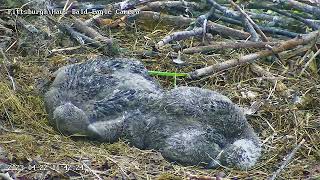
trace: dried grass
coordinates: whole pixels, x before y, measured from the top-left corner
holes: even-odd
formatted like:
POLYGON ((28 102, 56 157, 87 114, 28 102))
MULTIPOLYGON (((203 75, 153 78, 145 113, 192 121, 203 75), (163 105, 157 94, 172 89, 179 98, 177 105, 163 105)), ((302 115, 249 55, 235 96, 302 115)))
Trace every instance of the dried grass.
MULTIPOLYGON (((266 80, 258 77, 250 71, 249 66, 238 67, 193 81, 181 78, 177 80, 178 85, 195 86, 216 90, 226 95, 242 106, 248 106, 255 101, 263 101, 264 103, 257 113, 249 117, 249 121, 264 142, 264 150, 262 158, 254 168, 244 171, 223 168, 206 170, 200 167, 187 167, 170 163, 164 160, 159 153, 151 150, 142 150, 132 147, 124 140, 112 144, 90 141, 82 137, 67 137, 54 130, 48 123, 42 99, 36 92, 35 78, 48 76, 47 72, 52 71, 65 64, 70 63, 70 58, 76 58, 80 61, 96 55, 97 51, 86 49, 83 53, 74 55, 56 55, 49 58, 41 59, 41 63, 31 57, 21 57, 14 78, 17 83, 18 90, 14 92, 5 73, 0 73, 0 119, 8 131, 0 132, 0 144, 7 150, 9 159, 14 163, 25 165, 36 163, 36 169, 32 170, 15 171, 16 175, 27 177, 41 177, 44 171, 40 171, 42 167, 51 168, 50 177, 68 178, 71 173, 65 173, 63 167, 78 167, 83 169, 74 174, 81 178, 95 178, 99 177, 107 179, 118 177, 145 179, 186 179, 190 174, 211 176, 223 172, 226 178, 233 178, 244 179, 248 178, 259 179, 266 179, 279 167, 282 160, 302 139, 307 139, 288 167, 280 174, 279 179, 301 179, 311 175, 315 179, 320 178, 319 166, 320 158, 320 82, 319 78, 307 75, 299 77, 286 73, 281 75, 287 78, 283 81, 289 90, 302 94, 305 100, 300 104, 293 104, 291 95, 281 92, 272 92, 273 85, 266 80), (243 97, 243 92, 256 92, 257 96, 252 99, 243 97), (84 166, 83 163, 89 163, 97 175, 84 166)), ((188 64, 184 66, 175 65, 167 54, 173 50, 167 45, 160 56, 142 59, 148 69, 153 70, 175 72, 188 72, 192 70, 246 54, 250 50, 230 50, 220 51, 210 55, 203 55, 197 54, 185 56, 183 60, 188 64)), ((137 52, 151 49, 150 45, 166 35, 170 29, 158 26, 144 29, 137 25, 136 28, 129 29, 124 27, 109 32, 117 40, 122 52, 119 56, 128 57, 140 57, 137 52)), ((285 70, 280 66, 266 62, 260 65, 276 74, 280 74, 285 70)), ((173 88, 172 78, 156 77, 165 88, 173 88)), ((194 39, 180 42, 187 46, 198 41, 194 39)), ((14 51, 9 57, 15 57, 14 51)), ((218 37, 218 41, 223 39, 218 37)))

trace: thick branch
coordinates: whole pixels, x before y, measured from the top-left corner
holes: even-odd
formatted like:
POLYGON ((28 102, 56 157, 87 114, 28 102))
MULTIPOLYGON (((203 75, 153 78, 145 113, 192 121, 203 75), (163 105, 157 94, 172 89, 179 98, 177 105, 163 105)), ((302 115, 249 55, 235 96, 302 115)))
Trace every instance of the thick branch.
POLYGON ((217 64, 200 69, 194 71, 189 73, 190 77, 193 78, 197 78, 202 76, 211 74, 215 72, 238 66, 238 65, 242 65, 247 63, 251 63, 257 61, 257 59, 268 56, 275 54, 273 53, 278 53, 286 50, 291 49, 299 45, 303 45, 307 44, 314 39, 319 37, 319 31, 315 31, 313 32, 308 34, 308 35, 295 38, 284 42, 280 45, 272 48, 272 49, 265 50, 255 53, 250 54, 243 56, 238 59, 234 59, 230 60, 217 64))

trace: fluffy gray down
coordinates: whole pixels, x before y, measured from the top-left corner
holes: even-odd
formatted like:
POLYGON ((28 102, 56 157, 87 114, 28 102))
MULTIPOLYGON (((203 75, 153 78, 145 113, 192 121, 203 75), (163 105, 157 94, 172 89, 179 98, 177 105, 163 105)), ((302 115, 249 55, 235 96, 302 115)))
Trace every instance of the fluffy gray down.
POLYGON ((121 138, 128 140, 132 145, 142 149, 154 149, 160 151, 166 159, 186 165, 196 165, 203 164, 210 168, 220 165, 245 169, 249 168, 255 164, 260 156, 261 152, 260 140, 247 121, 241 109, 225 96, 211 90, 194 87, 180 87, 167 91, 163 90, 155 80, 147 74, 147 70, 142 63, 136 60, 119 58, 114 59, 104 58, 98 58, 79 64, 74 64, 63 67, 58 70, 55 78, 44 97, 46 109, 49 115, 49 120, 58 131, 68 135, 78 133, 86 135, 91 138, 97 139, 107 142, 114 142, 121 138))

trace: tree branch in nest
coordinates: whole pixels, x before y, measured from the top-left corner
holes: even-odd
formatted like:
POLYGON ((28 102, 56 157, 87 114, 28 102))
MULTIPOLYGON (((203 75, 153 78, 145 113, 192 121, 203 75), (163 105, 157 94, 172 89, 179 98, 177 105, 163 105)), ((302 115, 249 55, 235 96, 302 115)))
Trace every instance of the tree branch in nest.
POLYGON ((245 18, 251 23, 255 30, 261 37, 262 41, 267 42, 268 40, 264 33, 263 33, 259 27, 250 17, 250 16, 247 15, 245 11, 244 11, 235 3, 231 0, 228 1, 232 4, 231 5, 235 6, 235 7, 243 16, 245 18))
POLYGON ((320 8, 318 7, 312 6, 298 1, 292 0, 279 0, 277 1, 281 4, 284 4, 288 6, 299 10, 313 15, 316 17, 320 18, 320 8))
POLYGON ((251 23, 245 18, 241 18, 241 14, 239 14, 236 12, 232 10, 228 9, 228 8, 221 5, 214 0, 208 0, 209 3, 215 8, 222 12, 224 15, 233 19, 238 19, 242 21, 241 25, 244 26, 246 31, 250 33, 251 36, 249 36, 252 41, 258 41, 259 39, 259 37, 257 33, 251 23))
POLYGON ((96 41, 93 39, 87 36, 76 31, 68 25, 62 23, 58 25, 59 29, 60 29, 65 33, 69 35, 70 35, 70 37, 78 42, 79 44, 84 45, 90 45, 94 47, 99 47, 103 45, 100 42, 96 41))
POLYGON ((100 41, 104 43, 109 46, 112 45, 112 39, 102 36, 101 34, 94 29, 88 26, 83 22, 80 20, 75 18, 73 26, 79 31, 83 33, 93 39, 96 40, 100 41))
MULTIPOLYGON (((89 45, 98 48, 103 54, 108 55, 115 53, 116 51, 113 52, 111 46, 112 48, 112 40, 108 39, 109 38, 103 39, 103 41, 105 43, 101 43, 101 39, 98 39, 103 37, 103 36, 96 39, 94 39, 90 37, 75 30, 65 23, 63 22, 58 22, 54 19, 48 16, 46 18, 52 23, 58 26, 59 29, 64 33, 68 35, 73 39, 77 41, 79 44, 84 45, 89 45)), ((94 30, 93 32, 89 30, 87 33, 88 28, 87 30, 84 26, 84 28, 80 30, 84 32, 85 32, 91 36, 95 35, 94 30)))
POLYGON ((254 3, 247 6, 250 8, 264 9, 268 9, 278 13, 279 14, 295 19, 301 22, 315 30, 320 29, 320 22, 319 20, 307 19, 290 13, 286 11, 278 10, 280 9, 273 7, 275 6, 267 5, 266 5, 254 3))
MULTIPOLYGON (((224 16, 220 15, 216 13, 211 16, 211 18, 213 18, 216 20, 220 20, 228 23, 237 25, 246 28, 246 31, 250 32, 251 36, 251 40, 256 41, 258 40, 258 36, 253 27, 249 22, 240 16, 237 12, 230 10, 226 7, 222 6, 214 1, 215 0, 208 0, 213 6, 215 8, 222 12, 224 16)), ((268 26, 269 27, 266 27, 261 25, 257 26, 264 32, 271 34, 276 34, 289 37, 292 38, 296 37, 299 34, 292 32, 268 26)))
POLYGON ((300 143, 294 148, 290 154, 288 154, 282 164, 277 171, 274 172, 270 178, 267 179, 269 180, 275 180, 276 178, 281 172, 289 163, 300 148, 304 143, 305 141, 305 139, 302 139, 300 143))
POLYGON ((158 48, 164 46, 166 44, 167 44, 172 41, 176 41, 183 40, 189 38, 193 36, 199 36, 203 34, 203 28, 194 28, 193 30, 187 31, 183 31, 175 32, 169 35, 164 37, 162 40, 157 43, 157 46, 158 48))
MULTIPOLYGON (((157 43, 157 47, 161 47, 166 44, 172 41, 176 41, 186 39, 193 36, 199 36, 205 33, 206 33, 206 29, 213 31, 226 36, 230 36, 237 30, 232 29, 228 27, 217 24, 210 21, 206 21, 206 23, 204 23, 204 27, 206 28, 194 28, 193 30, 176 32, 169 35, 165 37, 160 41, 157 43)), ((210 11, 204 15, 203 15, 196 19, 196 23, 201 23, 202 25, 201 21, 205 21, 213 12, 215 10, 211 9, 210 10, 210 11)))
POLYGON ((285 28, 283 27, 287 28, 289 24, 297 24, 297 21, 293 20, 290 18, 284 17, 273 15, 266 14, 262 13, 256 14, 258 13, 248 12, 247 13, 250 17, 252 19, 263 21, 267 21, 267 25, 272 26, 280 27, 285 28))
MULTIPOLYGON (((259 25, 260 29, 265 32, 270 34, 275 35, 275 34, 284 36, 288 37, 293 38, 299 35, 298 33, 292 32, 285 30, 280 29, 272 27, 267 27, 259 25)), ((214 14, 214 15, 210 17, 213 18, 216 20, 221 20, 221 21, 236 25, 243 27, 243 23, 241 21, 233 19, 228 17, 222 16, 218 14, 214 14)))
POLYGON ((314 39, 319 37, 319 31, 315 31, 303 36, 299 36, 296 38, 286 41, 285 41, 278 46, 272 48, 267 50, 264 50, 254 53, 243 56, 238 59, 234 59, 230 60, 224 62, 199 69, 189 73, 190 77, 194 79, 194 78, 198 78, 202 76, 209 75, 218 71, 226 70, 226 69, 249 63, 255 62, 257 59, 268 56, 275 54, 273 53, 278 53, 286 50, 291 49, 299 45, 303 45, 307 44, 314 39))
MULTIPOLYGON (((162 14, 157 12, 147 11, 142 11, 138 14, 134 15, 134 18, 136 18, 142 21, 151 21, 149 20, 158 21, 162 21, 166 23, 167 24, 173 25, 179 27, 187 27, 190 23, 195 22, 196 18, 191 18, 162 14)), ((238 30, 218 24, 211 21, 207 21, 207 27, 206 27, 209 32, 212 32, 217 33, 223 36, 234 37, 232 38, 241 39, 247 39, 250 35, 249 33, 238 30)))
POLYGON ((234 19, 239 19, 240 15, 234 11, 229 9, 228 8, 221 5, 214 0, 207 0, 212 6, 221 12, 226 16, 234 19))

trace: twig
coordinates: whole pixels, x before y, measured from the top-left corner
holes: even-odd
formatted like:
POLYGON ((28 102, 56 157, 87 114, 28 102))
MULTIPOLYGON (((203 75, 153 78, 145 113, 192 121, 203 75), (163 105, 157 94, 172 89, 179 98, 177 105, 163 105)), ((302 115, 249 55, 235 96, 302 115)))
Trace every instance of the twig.
POLYGON ((203 28, 195 28, 192 30, 188 31, 184 31, 176 32, 164 37, 162 40, 157 43, 157 47, 161 47, 168 43, 172 41, 177 41, 189 38, 189 37, 202 35, 203 31, 203 28))
POLYGON ((243 56, 238 59, 234 59, 230 60, 224 62, 199 69, 189 73, 190 77, 193 78, 197 78, 206 75, 211 74, 218 71, 225 70, 229 68, 244 64, 249 63, 255 62, 257 59, 268 56, 275 54, 273 53, 278 53, 286 50, 291 49, 299 45, 303 45, 307 44, 318 36, 319 32, 320 31, 314 31, 305 36, 298 37, 287 41, 285 41, 278 46, 274 47, 270 50, 265 50, 255 53, 250 54, 243 56))
POLYGON ((53 49, 49 51, 49 55, 51 55, 55 53, 58 53, 66 51, 72 51, 80 48, 83 46, 76 46, 74 47, 69 47, 65 48, 53 49))
MULTIPOLYGON (((242 14, 241 12, 239 16, 240 20, 244 23, 242 23, 246 31, 250 33, 251 35, 250 40, 256 42, 260 41, 258 40, 260 39, 255 27, 254 26, 247 17, 246 18, 244 11, 242 14)), ((228 1, 232 4, 231 5, 237 6, 233 1, 228 1)), ((241 9, 239 6, 238 9, 239 7, 238 11, 240 9, 241 11, 241 9)))
POLYGON ((6 52, 8 52, 18 41, 19 40, 15 40, 5 51, 6 52))
POLYGON ((89 167, 86 163, 82 162, 83 166, 89 170, 89 171, 95 175, 97 179, 102 180, 102 178, 89 167))
POLYGON ((69 5, 69 0, 67 0, 63 8, 62 13, 59 17, 58 20, 59 23, 61 20, 65 15, 66 13, 67 15, 68 11, 72 5, 74 3, 72 2, 71 1, 69 5))
POLYGON ((308 61, 304 66, 299 75, 299 77, 302 76, 302 75, 309 65, 320 53, 320 48, 308 61))
POLYGON ((276 178, 281 172, 288 164, 294 156, 299 149, 303 144, 305 141, 305 139, 302 139, 300 143, 293 149, 291 153, 287 155, 287 156, 283 162, 282 164, 277 171, 273 173, 271 177, 270 176, 269 180, 275 180, 276 178))
POLYGON ((223 36, 232 37, 238 39, 242 39, 242 40, 246 39, 251 36, 250 35, 249 33, 245 32, 235 29, 218 24, 211 21, 208 21, 207 24, 207 28, 209 32, 214 32, 219 34, 223 36))
MULTIPOLYGON (((195 24, 194 22, 194 27, 201 26, 203 29, 202 36, 203 34, 203 39, 202 39, 204 42, 204 38, 207 31, 208 18, 214 14, 215 10, 214 8, 211 8, 208 12, 202 15, 201 15, 197 18, 195 24)), ((191 28, 193 26, 189 26, 187 29, 191 28)))
POLYGON ((306 50, 306 52, 300 61, 296 61, 296 65, 300 66, 302 62, 303 63, 306 62, 306 57, 307 59, 309 55, 312 51, 312 49, 314 46, 315 48, 318 40, 316 37, 313 42, 312 42, 310 47, 306 47, 308 48, 301 52, 305 52, 306 50))
POLYGON ((302 60, 296 61, 296 65, 299 66, 303 63, 307 61, 306 60, 312 51, 312 48, 308 48, 304 55, 301 59, 302 60))
POLYGON ((7 67, 8 60, 2 48, 0 48, 0 52, 2 56, 4 61, 3 65, 8 77, 9 77, 10 80, 12 84, 13 91, 16 91, 16 85, 14 79, 10 73, 7 67))
POLYGON ((8 141, 0 141, 0 144, 8 144, 16 142, 16 140, 12 140, 8 141))
POLYGON ((259 37, 258 34, 251 23, 250 23, 248 19, 244 18, 241 19, 245 28, 245 30, 251 34, 250 39, 252 41, 257 42, 259 41, 259 37))
POLYGON ((118 167, 123 174, 129 179, 131 178, 129 176, 124 170, 115 160, 108 156, 103 156, 105 157, 115 164, 117 167, 118 165, 118 167))

